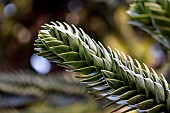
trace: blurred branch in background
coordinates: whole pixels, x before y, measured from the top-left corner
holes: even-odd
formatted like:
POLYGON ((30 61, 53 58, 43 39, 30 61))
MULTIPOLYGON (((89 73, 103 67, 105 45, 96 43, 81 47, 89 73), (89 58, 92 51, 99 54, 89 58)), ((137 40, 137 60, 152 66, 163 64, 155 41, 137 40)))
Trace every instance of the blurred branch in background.
MULTIPOLYGON (((153 50, 152 53, 155 56, 156 62, 158 64, 162 62, 163 62, 164 66, 162 66, 164 68, 169 68, 169 58, 167 57, 169 53, 170 46, 169 33, 169 11, 170 2, 168 0, 160 1, 155 1, 149 0, 145 1, 135 0, 132 5, 131 3, 129 10, 127 12, 131 18, 130 22, 128 23, 139 28, 150 35, 153 39, 159 43, 161 44, 157 45, 159 44, 154 44, 155 47, 151 50, 153 50), (160 60, 158 60, 162 57, 164 59, 160 60)), ((162 68, 161 72, 166 73, 168 73, 168 70, 164 71, 162 68)), ((170 74, 166 74, 165 75, 168 79, 169 75, 170 74)), ((158 66, 160 67, 159 65, 156 66, 158 66)))
POLYGON ((99 104, 95 103, 92 98, 86 95, 84 90, 80 87, 79 82, 75 79, 73 75, 68 75, 68 73, 55 73, 48 75, 44 76, 40 76, 31 71, 27 70, 22 70, 18 71, 11 71, 1 72, 0 75, 0 101, 1 99, 0 106, 0 113, 16 113, 14 112, 21 113, 25 112, 30 113, 54 113, 58 112, 67 113, 92 113, 96 112, 98 113, 102 113, 104 112, 101 108, 99 112, 99 104), (64 107, 68 107, 65 110, 64 107), (86 104, 86 106, 83 105, 86 104))

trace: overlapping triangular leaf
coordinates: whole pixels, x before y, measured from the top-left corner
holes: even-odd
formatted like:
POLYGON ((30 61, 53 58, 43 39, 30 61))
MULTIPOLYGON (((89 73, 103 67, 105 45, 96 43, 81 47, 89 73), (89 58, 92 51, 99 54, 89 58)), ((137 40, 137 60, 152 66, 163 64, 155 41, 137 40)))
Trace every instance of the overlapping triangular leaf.
POLYGON ((165 112, 169 111, 169 95, 168 97, 169 86, 163 76, 159 77, 158 76, 153 69, 149 70, 146 65, 143 66, 147 69, 142 69, 141 65, 136 59, 135 61, 129 56, 127 56, 123 53, 122 55, 116 48, 114 51, 108 48, 109 52, 107 50, 101 43, 97 43, 88 36, 82 29, 77 29, 74 25, 70 26, 65 23, 56 22, 56 23, 52 22, 51 24, 47 24, 43 26, 43 30, 39 30, 38 41, 35 41, 36 50, 41 53, 43 50, 42 45, 38 46, 37 44, 44 44, 45 51, 50 50, 51 55, 49 54, 48 59, 54 62, 59 60, 60 64, 71 67, 73 68, 69 69, 72 72, 77 72, 85 75, 81 75, 78 77, 82 80, 79 81, 84 84, 86 88, 88 88, 90 93, 97 93, 101 96, 97 99, 106 98, 112 101, 105 106, 111 105, 115 103, 123 104, 112 112, 118 110, 131 104, 135 106, 127 110, 128 111, 136 109, 137 110, 142 110, 146 112, 153 112, 157 111, 165 112), (59 45, 55 45, 57 44, 45 46, 47 45, 46 41, 62 41, 62 47, 70 47, 70 50, 61 52, 57 54, 54 47, 61 47, 60 43, 59 45), (53 56, 55 54, 57 57, 54 58, 49 56, 53 56), (83 64, 80 66, 81 61, 83 64), (54 36, 54 38, 48 38, 54 36), (121 103, 123 100, 124 104, 121 103))

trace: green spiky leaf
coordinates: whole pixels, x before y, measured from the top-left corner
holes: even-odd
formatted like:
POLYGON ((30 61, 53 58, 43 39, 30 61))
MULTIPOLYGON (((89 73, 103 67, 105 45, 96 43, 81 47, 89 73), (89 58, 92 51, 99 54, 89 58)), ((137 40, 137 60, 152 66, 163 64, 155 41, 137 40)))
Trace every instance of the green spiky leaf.
MULTIPOLYGON (((89 91, 92 94, 97 93, 95 94, 101 95, 96 99, 101 99, 105 98, 110 100, 111 102, 106 105, 107 107, 116 103, 121 103, 121 101, 125 101, 126 103, 117 108, 113 112, 118 110, 131 104, 135 106, 126 111, 137 110, 142 110, 150 112, 154 111, 165 112, 169 111, 169 85, 163 76, 159 77, 154 70, 150 71, 146 65, 144 64, 145 69, 143 69, 140 63, 136 59, 134 63, 134 61, 130 56, 126 56, 123 52, 122 54, 116 49, 112 50, 108 47, 109 53, 107 50, 101 43, 97 43, 92 39, 81 29, 79 29, 74 26, 70 26, 65 23, 56 22, 56 23, 52 22, 51 24, 47 24, 43 26, 43 30, 39 30, 39 35, 44 37, 38 37, 37 41, 34 42, 37 44, 44 44, 40 46, 36 49, 38 53, 49 50, 47 58, 51 61, 60 60, 60 65, 72 67, 66 70, 72 72, 76 72, 85 75, 79 75, 80 81, 89 91), (45 43, 48 41, 51 40, 58 42, 63 42, 57 45, 60 47, 65 47, 71 49, 63 50, 56 50, 57 44, 51 45, 45 43), (54 53, 57 57, 53 59, 54 53), (58 54, 54 51, 61 51, 58 54), (51 58, 49 53, 53 56, 51 58), (56 38, 50 38, 54 36, 56 38)), ((145 9, 139 9, 143 11, 148 11, 145 9)), ((41 55, 45 57, 45 55, 41 55)))

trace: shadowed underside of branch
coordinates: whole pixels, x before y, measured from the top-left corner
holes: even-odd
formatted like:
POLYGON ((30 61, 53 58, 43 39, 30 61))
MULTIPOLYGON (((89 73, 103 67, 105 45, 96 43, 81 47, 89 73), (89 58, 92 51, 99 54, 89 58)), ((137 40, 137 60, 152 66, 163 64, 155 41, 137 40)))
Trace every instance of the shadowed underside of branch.
POLYGON ((170 13, 170 1, 168 0, 134 0, 134 2, 135 3, 131 4, 129 11, 128 9, 128 13, 132 18, 132 20, 128 22, 130 23, 130 24, 138 27, 146 32, 156 39, 159 42, 163 44, 166 48, 170 49, 170 13))
POLYGON ((82 29, 78 29, 73 25, 69 25, 65 23, 55 22, 51 22, 51 24, 46 24, 42 27, 43 29, 39 31, 38 38, 35 42, 35 50, 38 51, 37 54, 46 58, 52 62, 54 62, 61 66, 67 67, 68 71, 80 73, 82 75, 79 75, 80 81, 89 91, 89 93, 97 93, 101 96, 97 99, 109 99, 111 102, 106 105, 107 107, 116 103, 120 104, 120 106, 112 112, 116 111, 129 105, 131 108, 124 111, 125 112, 133 110, 137 110, 143 112, 155 113, 158 112, 168 112, 170 109, 170 94, 169 85, 165 79, 162 74, 159 78, 153 69, 150 70, 144 63, 144 70, 141 65, 137 60, 132 60, 131 56, 127 56, 123 53, 120 53, 117 49, 111 50, 108 46, 108 50, 99 42, 97 43, 86 34, 82 29))

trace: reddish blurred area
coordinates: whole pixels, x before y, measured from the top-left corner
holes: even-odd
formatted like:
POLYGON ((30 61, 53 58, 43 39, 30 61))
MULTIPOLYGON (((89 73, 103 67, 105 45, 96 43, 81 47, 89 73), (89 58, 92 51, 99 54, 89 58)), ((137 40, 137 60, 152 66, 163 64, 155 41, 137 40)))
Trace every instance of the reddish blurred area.
POLYGON ((1 0, 0 3, 1 14, 0 21, 0 70, 7 69, 12 69, 31 68, 30 62, 30 58, 33 53, 34 55, 34 41, 37 37, 38 30, 39 30, 41 26, 45 23, 49 23, 51 21, 60 20, 58 21, 63 21, 65 20, 65 16, 68 12, 67 6, 68 2, 68 0, 33 0, 26 1, 18 0, 1 0), (10 8, 9 4, 13 4, 15 5, 15 9, 10 8), (13 12, 10 10, 16 10, 15 14, 11 15, 9 14, 13 12), (5 13, 5 8, 7 8, 6 11, 5 13))
MULTIPOLYGON (((51 21, 58 21, 63 22, 65 21, 70 24, 74 24, 79 27, 82 27, 86 31, 92 35, 98 40, 107 33, 109 29, 112 29, 112 27, 105 17, 109 9, 110 11, 113 3, 108 1, 102 0, 104 1, 92 0, 31 0, 27 1, 19 0, 0 0, 0 15, 1 13, 0 22, 0 70, 7 69, 13 69, 32 68, 30 64, 30 58, 34 53, 34 41, 37 37, 38 30, 41 29, 41 25, 45 23, 49 23, 51 21)), ((53 65, 51 69, 58 70, 62 69, 53 65)))

